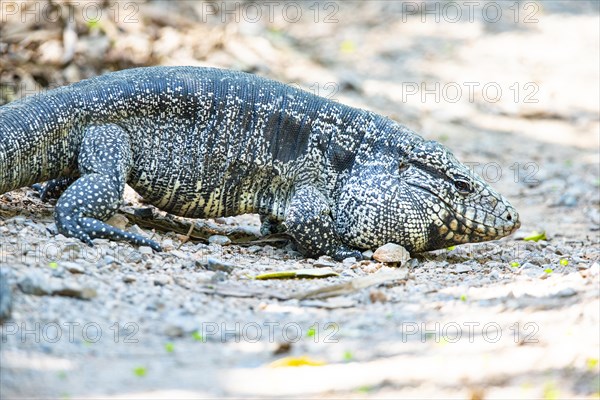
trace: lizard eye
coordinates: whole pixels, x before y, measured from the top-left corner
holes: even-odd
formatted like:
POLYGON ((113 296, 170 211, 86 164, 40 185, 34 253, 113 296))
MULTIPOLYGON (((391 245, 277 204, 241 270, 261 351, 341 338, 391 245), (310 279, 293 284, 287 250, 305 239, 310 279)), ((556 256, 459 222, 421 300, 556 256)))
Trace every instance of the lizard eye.
POLYGON ((401 161, 398 168, 398 173, 400 174, 407 170, 409 168, 409 164, 403 161, 401 161))
POLYGON ((458 179, 454 183, 455 187, 461 195, 467 195, 471 193, 472 192, 472 188, 471 184, 467 181, 458 179))

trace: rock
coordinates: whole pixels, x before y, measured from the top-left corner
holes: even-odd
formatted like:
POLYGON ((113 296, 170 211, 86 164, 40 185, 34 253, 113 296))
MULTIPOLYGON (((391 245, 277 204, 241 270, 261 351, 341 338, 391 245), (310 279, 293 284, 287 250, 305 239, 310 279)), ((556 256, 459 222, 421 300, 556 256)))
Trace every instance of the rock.
POLYGON ((353 266, 353 265, 357 263, 357 259, 354 257, 349 257, 345 259, 342 262, 344 266, 344 267, 349 268, 353 266))
POLYGON ((82 246, 86 245, 81 242, 76 242, 70 241, 62 246, 62 249, 63 253, 71 253, 78 254, 82 253, 82 246))
POLYGON ((104 256, 102 259, 97 261, 96 266, 101 267, 114 263, 118 263, 117 259, 115 257, 108 255, 104 256))
POLYGON ((384 303, 388 300, 387 296, 383 291, 375 289, 376 290, 372 290, 369 294, 369 296, 371 303, 375 303, 377 302, 384 303))
POLYGON ((345 269, 341 271, 340 276, 347 277, 349 277, 354 278, 358 276, 357 273, 354 272, 350 269, 345 269))
POLYGON ((594 208, 593 208, 590 210, 589 217, 592 223, 596 225, 600 225, 600 211, 594 208))
POLYGON ((164 274, 158 274, 153 277, 153 282, 155 286, 164 286, 168 285, 173 284, 173 280, 171 276, 164 274))
POLYGON ((363 252, 362 251, 363 259, 365 260, 369 260, 373 258, 373 256, 374 252, 371 250, 367 250, 363 252))
POLYGON ((118 213, 116 214, 115 214, 106 221, 106 223, 116 228, 123 230, 125 230, 127 225, 129 221, 126 216, 118 213))
POLYGON ((231 240, 226 236, 220 235, 213 235, 208 238, 208 242, 211 244, 217 244, 223 246, 225 246, 231 244, 231 240))
POLYGON ((162 250, 169 251, 175 249, 175 246, 173 240, 169 238, 167 238, 162 241, 161 246, 164 249, 162 250))
POLYGON ((87 286, 83 286, 76 282, 60 281, 61 283, 52 288, 51 294, 56 295, 76 298, 80 299, 87 300, 91 299, 97 296, 97 292, 94 288, 87 286))
POLYGON ((16 224, 23 224, 26 220, 27 219, 23 216, 15 216, 12 220, 13 223, 16 224))
POLYGON ((142 254, 151 255, 153 254, 153 250, 151 247, 147 246, 139 246, 138 251, 142 254))
POLYGON ((380 262, 387 263, 397 263, 402 264, 410 259, 410 255, 408 251, 403 247, 399 245, 392 243, 387 243, 376 250, 373 255, 373 259, 380 262))
POLYGON ((68 271, 75 274, 83 274, 85 273, 85 269, 81 264, 74 262, 66 261, 61 263, 62 266, 68 271))
POLYGON ((214 275, 211 277, 210 282, 212 283, 216 283, 226 281, 228 278, 227 274, 223 271, 216 271, 214 275))
POLYGON ((323 268, 329 267, 330 268, 334 268, 338 266, 338 265, 331 257, 327 256, 321 256, 320 258, 315 261, 313 265, 314 267, 323 268))
POLYGON ((454 272, 457 273, 465 273, 473 271, 473 269, 471 266, 464 264, 457 264, 454 269, 454 272))
POLYGON ((563 194, 559 199, 556 204, 557 206, 574 207, 578 204, 578 200, 576 196, 566 193, 568 194, 563 194))
POLYGON ((49 234, 53 236, 57 236, 59 234, 55 223, 50 223, 52 224, 47 225, 46 230, 49 234))
POLYGON ((577 294, 577 291, 574 289, 570 287, 568 287, 558 291, 558 292, 553 295, 556 297, 569 297, 573 296, 577 294))
POLYGON ((136 281, 137 279, 135 275, 129 274, 127 275, 126 275, 122 278, 123 282, 127 283, 131 283, 136 281))
POLYGON ((62 265, 62 262, 61 265, 56 266, 56 267, 51 269, 51 273, 53 277, 62 278, 64 277, 65 273, 65 269, 62 265))
POLYGON ((518 270, 520 274, 525 275, 532 277, 537 277, 541 276, 543 272, 542 268, 536 265, 529 262, 526 262, 526 263, 522 265, 520 269, 518 270))
POLYGON ((17 284, 19 288, 23 293, 28 294, 41 296, 42 295, 47 295, 52 293, 52 289, 49 282, 45 276, 39 272, 31 272, 19 280, 18 284, 17 284))
MULTIPOLYGON (((132 250, 124 257, 124 261, 128 263, 134 263, 141 262, 143 258, 143 254, 140 252, 136 250, 132 250)), ((115 259, 112 257, 107 255, 105 258, 109 257, 113 258, 113 262, 117 264, 121 264, 120 260, 115 259)))
POLYGON ((237 266, 233 264, 225 262, 216 258, 208 257, 206 268, 211 271, 222 271, 228 273, 232 272, 237 266))
POLYGON ((262 248, 261 246, 253 245, 249 247, 248 247, 247 251, 249 252, 247 253, 253 254, 258 252, 262 250, 262 248))
POLYGON ((6 320, 10 319, 11 314, 12 310, 12 292, 10 287, 4 274, 0 274, 0 323, 6 320))
POLYGON ((147 235, 147 233, 137 225, 133 225, 127 229, 129 230, 132 234, 133 233, 146 237, 147 235))
POLYGON ((180 337, 193 332, 197 330, 198 326, 192 318, 184 316, 168 316, 165 323, 164 334, 170 337, 180 337))

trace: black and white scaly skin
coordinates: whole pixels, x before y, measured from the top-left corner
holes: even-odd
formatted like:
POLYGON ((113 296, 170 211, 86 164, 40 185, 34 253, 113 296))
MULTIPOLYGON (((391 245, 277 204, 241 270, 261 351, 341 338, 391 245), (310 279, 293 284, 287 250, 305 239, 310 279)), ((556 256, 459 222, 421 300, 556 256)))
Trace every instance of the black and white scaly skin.
POLYGON ((57 202, 55 216, 59 232, 90 243, 95 238, 119 239, 160 249, 158 243, 102 223, 118 210, 126 182, 156 207, 176 215, 199 218, 258 213, 264 220, 263 231, 287 231, 307 256, 327 254, 339 259, 360 254, 358 250, 371 249, 392 241, 415 253, 463 243, 493 240, 508 235, 519 227, 518 214, 509 202, 474 174, 439 143, 425 140, 407 128, 378 114, 339 104, 283 84, 245 73, 216 69, 184 67, 150 67, 115 72, 50 91, 0 107, 0 193, 51 179, 43 194, 64 191, 57 202))

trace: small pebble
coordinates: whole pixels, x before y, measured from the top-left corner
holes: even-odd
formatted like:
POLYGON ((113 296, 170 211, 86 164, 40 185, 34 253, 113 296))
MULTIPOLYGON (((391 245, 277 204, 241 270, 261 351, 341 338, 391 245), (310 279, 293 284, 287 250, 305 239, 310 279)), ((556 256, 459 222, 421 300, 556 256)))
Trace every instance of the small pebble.
POLYGON ((153 254, 153 250, 151 247, 147 246, 139 246, 138 251, 142 254, 151 255, 153 254))
POLYGON ((37 271, 34 271, 21 278, 17 284, 19 288, 23 293, 28 294, 41 296, 42 295, 49 295, 52 291, 49 282, 45 276, 41 273, 37 271))
POLYGON ((394 243, 387 243, 376 250, 373 255, 373 259, 380 262, 389 263, 404 263, 410 259, 410 255, 408 251, 403 247, 394 243))
POLYGON ((349 257, 345 259, 342 262, 344 266, 344 267, 349 268, 353 266, 353 265, 357 263, 357 259, 354 257, 349 257))
POLYGON ((206 268, 210 271, 221 271, 229 273, 233 271, 233 270, 238 267, 234 264, 225 262, 216 258, 208 257, 206 268))
POLYGON ((378 302, 383 303, 387 302, 388 299, 386 294, 383 291, 379 290, 372 290, 369 294, 370 302, 374 303, 378 302))
POLYGON ((459 273, 465 273, 473 271, 473 269, 471 266, 464 264, 457 264, 454 269, 454 272, 459 273))
POLYGON ((363 252, 362 251, 363 259, 368 260, 372 259, 374 254, 375 253, 371 250, 367 250, 363 252))
POLYGON ((10 318, 12 310, 12 293, 11 289, 6 280, 6 276, 4 274, 0 274, 0 322, 4 321, 10 318))
POLYGON ((211 283, 216 283, 226 281, 228 278, 227 274, 223 271, 219 271, 221 270, 217 271, 216 271, 214 275, 210 278, 211 283))
POLYGON ((61 281, 61 284, 56 286, 52 288, 52 294, 61 296, 72 297, 80 299, 87 300, 91 299, 97 296, 97 290, 89 286, 83 286, 75 282, 61 281))
POLYGON ((520 273, 518 274, 526 275, 532 277, 537 277, 542 276, 543 270, 542 268, 536 265, 529 262, 525 262, 518 271, 520 273))
POLYGON ((253 245, 249 247, 248 246, 247 252, 253 254, 258 252, 262 250, 262 248, 261 246, 253 245))
POLYGON ((321 256, 320 258, 315 261, 313 265, 314 267, 323 268, 329 267, 330 268, 334 268, 338 266, 338 262, 337 264, 331 257, 327 256, 321 256))
POLYGON ((175 246, 173 240, 169 238, 166 238, 168 239, 164 239, 161 243, 161 248, 162 246, 163 250, 168 251, 175 249, 175 246))
POLYGON ((106 221, 106 223, 116 228, 123 230, 125 230, 127 225, 129 221, 126 216, 118 213, 116 214, 115 214, 106 221))
POLYGON ((223 246, 225 246, 231 244, 231 240, 226 236, 220 235, 213 235, 208 238, 208 242, 211 244, 217 244, 223 246))
POLYGON ((85 269, 81 264, 74 262, 65 261, 60 264, 68 271, 75 274, 83 274, 85 273, 85 269))
POLYGON ((153 277, 153 282, 155 286, 165 286, 170 285, 174 282, 171 276, 164 274, 158 274, 153 277))
POLYGON ((575 289, 568 287, 570 288, 566 288, 562 289, 556 293, 555 292, 554 296, 559 297, 569 297, 573 296, 577 294, 577 292, 575 289))
POLYGON ((181 259, 185 259, 189 258, 189 253, 179 250, 172 250, 168 253, 176 257, 181 259))

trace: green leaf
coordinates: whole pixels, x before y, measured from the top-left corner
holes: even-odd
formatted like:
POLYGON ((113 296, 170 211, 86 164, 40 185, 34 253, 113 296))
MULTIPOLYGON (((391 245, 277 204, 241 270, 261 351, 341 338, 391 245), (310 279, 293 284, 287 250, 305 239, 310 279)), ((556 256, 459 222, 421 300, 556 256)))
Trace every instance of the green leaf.
POLYGON ((165 350, 169 353, 173 353, 174 349, 174 344, 171 342, 167 342, 165 345, 165 350))
POLYGON ((547 274, 550 274, 554 271, 550 268, 548 268, 543 271, 547 274))
POLYGON ((596 358, 587 358, 586 361, 586 365, 589 370, 593 370, 598 366, 599 362, 600 361, 596 358))
POLYGON ((350 361, 354 359, 354 357, 351 351, 345 351, 343 357, 345 361, 350 361))
POLYGON ((146 376, 147 372, 147 369, 144 367, 139 366, 139 367, 134 368, 133 372, 134 372, 135 375, 139 377, 143 377, 146 376))
POLYGON ((566 266, 569 264, 569 263, 567 259, 561 259, 559 263, 561 264, 559 265, 566 266))
POLYGON ((280 271, 270 272, 262 274, 256 276, 256 279, 262 280, 271 279, 282 279, 305 278, 321 278, 333 276, 338 276, 339 274, 329 268, 313 268, 311 269, 304 269, 294 270, 280 271))
POLYGON ((449 251, 451 251, 455 249, 457 247, 455 246, 451 246, 446 249, 449 251))
POLYGON ((315 328, 311 327, 310 327, 307 332, 306 336, 311 338, 315 336, 316 332, 315 328))
POLYGON ((539 232, 535 231, 530 234, 530 235, 525 237, 523 240, 528 241, 533 241, 537 242, 541 240, 547 240, 547 239, 545 231, 539 232))
POLYGON ((202 342, 204 342, 204 338, 203 337, 198 331, 194 331, 192 334, 192 338, 197 341, 202 342))
POLYGON ((54 262, 51 262, 48 264, 51 269, 57 269, 58 267, 58 263, 54 262))
POLYGON ((313 359, 307 356, 302 356, 300 357, 285 357, 281 359, 275 361, 269 364, 269 367, 275 368, 284 367, 314 366, 319 366, 326 365, 326 363, 322 361, 313 359))
POLYGON ((549 382, 544 386, 543 393, 543 399, 546 400, 555 400, 559 399, 559 393, 553 382, 549 382))
POLYGON ((340 50, 342 53, 349 54, 354 53, 356 50, 356 46, 354 42, 350 40, 344 40, 340 45, 340 50))
POLYGON ((460 297, 460 300, 464 302, 468 301, 467 300, 467 296, 464 294, 463 293, 460 297))
POLYGON ((514 261, 510 263, 510 266, 513 268, 517 268, 521 265, 519 264, 521 263, 514 261))

